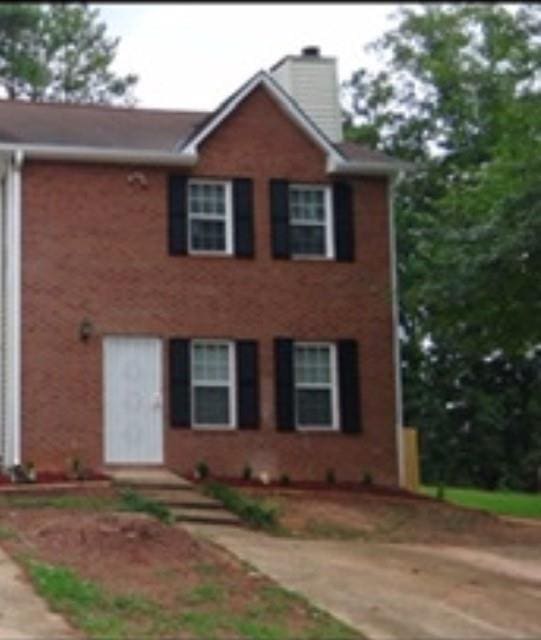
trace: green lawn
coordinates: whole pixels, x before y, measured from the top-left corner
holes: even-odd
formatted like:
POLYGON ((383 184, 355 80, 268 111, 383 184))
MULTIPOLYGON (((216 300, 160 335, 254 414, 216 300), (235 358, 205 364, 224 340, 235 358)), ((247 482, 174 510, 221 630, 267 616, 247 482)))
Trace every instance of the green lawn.
MULTIPOLYGON (((486 510, 496 514, 532 518, 541 518, 541 494, 532 494, 507 491, 486 491, 469 488, 458 488, 446 487, 445 492, 445 501, 462 506, 486 510)), ((433 486, 423 486, 420 491, 435 498, 437 489, 433 486)))

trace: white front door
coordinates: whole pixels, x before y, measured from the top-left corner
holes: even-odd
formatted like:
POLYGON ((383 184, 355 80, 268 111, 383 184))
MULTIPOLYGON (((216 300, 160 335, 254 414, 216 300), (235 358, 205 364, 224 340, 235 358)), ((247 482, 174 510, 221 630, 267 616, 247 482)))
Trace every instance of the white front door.
POLYGON ((162 345, 160 339, 144 337, 115 337, 111 336, 104 339, 105 463, 129 464, 134 463, 158 464, 163 462, 162 350, 162 345))

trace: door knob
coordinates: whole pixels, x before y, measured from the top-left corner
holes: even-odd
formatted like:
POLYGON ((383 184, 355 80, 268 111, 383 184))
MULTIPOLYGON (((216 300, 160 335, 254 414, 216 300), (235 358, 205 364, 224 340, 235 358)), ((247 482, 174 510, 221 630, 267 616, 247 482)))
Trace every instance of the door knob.
POLYGON ((152 397, 152 404, 153 408, 160 408, 162 405, 162 394, 159 392, 155 392, 152 397))

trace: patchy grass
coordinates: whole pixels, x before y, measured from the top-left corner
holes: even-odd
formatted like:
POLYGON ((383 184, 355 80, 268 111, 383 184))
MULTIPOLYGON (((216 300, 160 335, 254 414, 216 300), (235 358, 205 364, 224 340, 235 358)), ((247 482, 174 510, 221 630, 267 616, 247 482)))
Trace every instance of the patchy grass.
POLYGON ((302 598, 275 585, 264 587, 260 591, 257 603, 240 613, 233 611, 227 601, 227 593, 222 584, 206 583, 191 591, 183 598, 183 604, 176 613, 149 599, 136 594, 109 594, 94 582, 82 578, 70 568, 42 563, 27 558, 24 563, 38 591, 47 601, 53 610, 64 615, 91 640, 106 637, 120 640, 141 637, 156 637, 160 635, 188 633, 198 640, 211 640, 231 637, 249 640, 280 640, 292 636, 287 624, 288 616, 295 607, 306 607, 312 624, 294 637, 305 640, 352 640, 361 638, 358 634, 330 616, 305 602, 302 598), (200 605, 208 605, 205 609, 199 610, 200 605))
MULTIPOLYGON (((505 491, 486 491, 469 488, 445 488, 445 500, 456 505, 488 511, 495 514, 529 518, 541 518, 541 494, 533 494, 505 491)), ((421 492, 436 498, 437 487, 431 486, 425 486, 421 488, 421 492)))
POLYGON ((366 538, 366 532, 357 528, 333 522, 321 520, 308 520, 304 529, 304 534, 311 538, 319 538, 335 540, 352 540, 362 538, 366 538))
POLYGON ((127 490, 120 493, 121 508, 126 511, 135 512, 146 513, 155 517, 163 523, 170 524, 174 523, 174 518, 170 510, 164 505, 152 499, 142 495, 132 490, 127 490))
POLYGON ((192 537, 183 529, 164 525, 155 519, 138 518, 128 513, 82 510, 80 501, 70 512, 63 500, 61 509, 25 508, 10 507, 0 511, 0 525, 7 531, 2 546, 24 566, 29 577, 52 609, 62 614, 89 640, 139 640, 151 638, 184 638, 192 640, 298 640, 360 640, 361 635, 311 605, 304 599, 284 589, 226 552, 202 539, 192 537))
POLYGON ((82 579, 70 568, 50 565, 27 559, 24 563, 38 591, 47 601, 53 610, 63 614, 75 625, 87 634, 89 638, 129 638, 137 635, 142 626, 151 629, 161 620, 162 612, 158 605, 138 595, 132 594, 109 595, 94 582, 82 579))
POLYGON ((247 523, 257 528, 268 530, 279 530, 279 521, 278 506, 275 504, 263 499, 252 497, 247 497, 240 492, 232 488, 225 485, 214 482, 206 485, 205 492, 209 495, 218 500, 228 509, 237 515, 247 523))
POLYGON ((18 539, 18 534, 9 527, 1 525, 0 526, 0 541, 3 540, 14 540, 18 539))
POLYGON ((113 496, 75 495, 5 495, 0 498, 0 506, 11 508, 33 509, 38 508, 51 508, 73 510, 106 511, 111 511, 119 509, 119 502, 117 498, 113 496))

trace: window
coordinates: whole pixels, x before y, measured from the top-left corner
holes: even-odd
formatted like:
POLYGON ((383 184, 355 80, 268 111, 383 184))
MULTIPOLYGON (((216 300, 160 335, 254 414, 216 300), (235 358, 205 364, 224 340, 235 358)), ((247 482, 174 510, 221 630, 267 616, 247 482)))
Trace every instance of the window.
POLYGON ((189 248, 192 253, 213 253, 232 254, 232 207, 231 184, 227 182, 194 180, 188 183, 188 202, 189 248))
POLYGON ((289 211, 291 255, 301 257, 323 257, 330 258, 334 257, 332 237, 333 237, 331 208, 331 191, 329 187, 318 186, 290 185, 289 190, 289 211))
POLYGON ((295 421, 298 428, 336 429, 338 424, 337 413, 336 354, 335 345, 327 343, 296 343, 294 349, 295 410, 296 412, 295 421))
POLYGON ((233 427, 236 422, 234 397, 235 377, 233 344, 228 342, 214 341, 193 341, 192 346, 192 425, 197 426, 226 426, 233 427))

